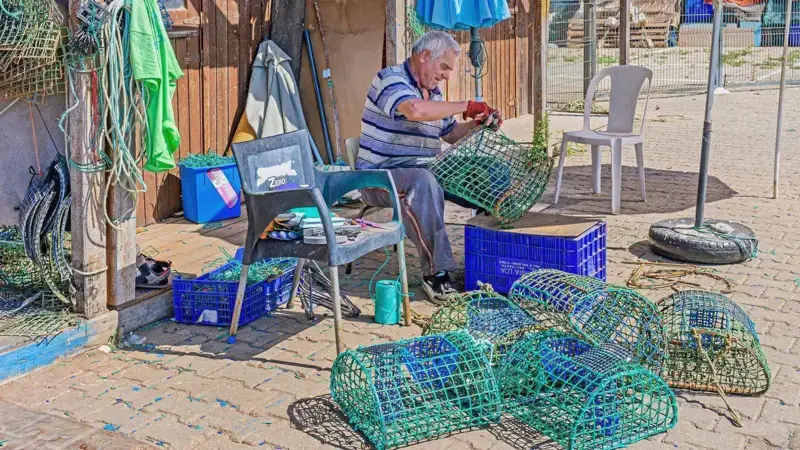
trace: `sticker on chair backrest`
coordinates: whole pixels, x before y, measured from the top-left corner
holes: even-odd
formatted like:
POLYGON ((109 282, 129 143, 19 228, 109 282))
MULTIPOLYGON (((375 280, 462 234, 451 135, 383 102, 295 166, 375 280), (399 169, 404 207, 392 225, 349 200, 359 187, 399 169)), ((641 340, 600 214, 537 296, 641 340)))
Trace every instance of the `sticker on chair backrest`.
POLYGON ((274 189, 288 183, 290 178, 297 176, 297 171, 291 167, 294 165, 292 159, 283 163, 266 167, 259 167, 256 172, 258 178, 255 186, 259 187, 267 182, 270 189, 274 189))
POLYGON ((220 195, 228 208, 232 208, 236 205, 238 198, 238 193, 235 192, 225 174, 222 170, 217 168, 207 171, 207 175, 214 187, 220 195))

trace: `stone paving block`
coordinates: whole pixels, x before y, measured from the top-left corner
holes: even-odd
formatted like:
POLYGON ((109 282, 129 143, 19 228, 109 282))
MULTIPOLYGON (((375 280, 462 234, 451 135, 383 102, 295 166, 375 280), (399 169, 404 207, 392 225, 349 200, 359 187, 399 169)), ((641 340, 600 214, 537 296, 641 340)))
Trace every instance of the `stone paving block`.
POLYGON ((96 427, 104 429, 108 431, 115 431, 127 436, 140 437, 142 431, 150 426, 159 418, 164 414, 135 409, 122 401, 118 401, 102 409, 96 410, 82 418, 83 421, 96 427))
POLYGON ((254 366, 244 362, 237 361, 209 375, 209 378, 216 379, 222 378, 239 381, 246 387, 253 388, 264 382, 268 377, 268 371, 260 367, 254 366))
POLYGON ((76 440, 89 435, 94 431, 93 429, 73 420, 70 420, 52 415, 44 415, 41 419, 15 432, 15 436, 32 441, 36 441, 50 447, 62 447, 76 440))
POLYGON ((730 435, 739 434, 766 440, 771 445, 777 447, 788 447, 790 436, 794 428, 789 425, 781 423, 767 423, 763 421, 754 421, 747 419, 743 419, 741 428, 735 426, 729 421, 725 420, 721 420, 715 429, 715 432, 724 435, 730 435))
POLYGON ((706 430, 713 430, 717 423, 722 417, 716 409, 710 409, 699 407, 695 405, 680 404, 678 413, 679 415, 679 421, 686 421, 690 422, 698 428, 706 430))
POLYGON ((210 403, 215 402, 225 409, 226 408, 234 409, 246 415, 254 414, 255 412, 264 410, 265 406, 273 401, 279 395, 271 390, 258 390, 252 389, 242 386, 240 382, 232 381, 220 380, 217 386, 202 395, 202 399, 210 403))
POLYGON ((271 380, 259 386, 259 390, 264 389, 277 390, 291 394, 301 398, 315 396, 329 393, 329 377, 323 376, 319 374, 308 376, 298 373, 275 371, 271 380))
POLYGON ((769 422, 782 422, 800 426, 800 406, 794 405, 789 405, 779 400, 773 400, 771 399, 766 402, 760 417, 761 420, 769 422))
POLYGON ((797 406, 800 402, 800 385, 791 383, 774 385, 763 395, 766 397, 778 400, 790 406, 797 406))
POLYGON ((699 429, 689 422, 682 422, 679 420, 677 426, 666 433, 662 441, 667 444, 674 444, 681 448, 685 445, 698 445, 712 449, 727 450, 740 449, 745 441, 745 437, 736 431, 721 433, 699 429))
POLYGON ((171 363, 170 362, 169 367, 178 368, 189 371, 200 377, 206 377, 219 370, 233 363, 233 361, 221 358, 215 358, 199 355, 182 355, 171 363))
MULTIPOLYGON (((714 393, 681 391, 675 393, 680 398, 685 400, 689 403, 695 403, 705 408, 711 415, 715 410, 717 415, 727 415, 728 413, 726 405, 720 396, 714 393)), ((748 396, 728 395, 727 397, 728 401, 742 417, 753 420, 757 419, 767 399, 763 396, 759 397, 748 396)))
MULTIPOLYGON (((187 449, 194 450, 207 450, 211 449, 218 450, 252 450, 253 447, 249 445, 240 443, 232 442, 227 435, 215 435, 213 437, 194 442, 191 447, 187 447, 187 449)), ((260 445, 258 449, 271 450, 276 447, 269 445, 260 445)))
POLYGON ((209 378, 203 378, 198 376, 193 372, 183 372, 168 380, 165 380, 155 386, 159 390, 175 390, 184 392, 188 395, 198 397, 209 390, 216 385, 216 380, 209 378))
POLYGON ((149 412, 157 412, 170 414, 176 416, 180 422, 189 425, 197 421, 199 417, 209 413, 213 409, 218 405, 214 400, 210 402, 190 395, 183 391, 168 391, 160 400, 146 406, 145 410, 149 412))
POLYGON ((263 437, 267 443, 277 447, 293 449, 315 449, 323 447, 321 442, 305 433, 297 429, 287 421, 277 420, 272 422, 269 428, 269 435, 263 437))
POLYGON ((83 420, 97 410, 109 406, 116 401, 110 396, 91 397, 82 392, 74 390, 66 390, 62 395, 49 402, 45 408, 39 408, 39 409, 56 413, 77 420, 83 420))
POLYGON ((495 437, 490 431, 483 429, 476 430, 457 434, 452 437, 457 443, 473 450, 487 450, 492 448, 497 443, 497 439, 495 437))
POLYGON ((782 336, 774 336, 769 334, 764 335, 758 336, 763 349, 763 347, 769 347, 777 351, 782 352, 786 352, 790 350, 797 340, 797 338, 782 336))
POLYGON ((139 364, 127 369, 119 374, 119 377, 135 380, 145 386, 153 386, 170 377, 176 376, 179 372, 173 369, 169 369, 150 366, 149 364, 139 364))
POLYGON ((202 428, 198 428, 179 423, 175 417, 168 415, 163 415, 155 419, 148 427, 137 433, 137 437, 141 440, 159 448, 186 449, 210 449, 214 447, 206 447, 204 443, 205 441, 215 435, 215 431, 202 428))
POLYGON ((777 336, 788 336, 798 338, 800 338, 800 327, 783 322, 774 322, 769 330, 769 334, 777 336))
POLYGON ((100 431, 93 431, 92 433, 71 443, 64 448, 64 450, 155 450, 156 447, 140 442, 137 442, 112 432, 100 431))

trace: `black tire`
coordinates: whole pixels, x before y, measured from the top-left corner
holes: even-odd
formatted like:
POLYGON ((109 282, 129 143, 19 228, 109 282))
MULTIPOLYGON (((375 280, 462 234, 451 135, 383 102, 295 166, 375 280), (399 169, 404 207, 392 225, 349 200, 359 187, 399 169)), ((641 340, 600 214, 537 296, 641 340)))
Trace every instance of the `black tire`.
POLYGON ((679 261, 703 264, 733 264, 748 261, 757 250, 758 242, 755 235, 751 229, 738 223, 720 220, 706 220, 705 225, 724 224, 729 225, 734 231, 728 234, 737 237, 732 239, 709 232, 700 232, 691 230, 695 219, 684 218, 665 220, 652 225, 649 231, 649 242, 654 252, 662 256, 679 261))

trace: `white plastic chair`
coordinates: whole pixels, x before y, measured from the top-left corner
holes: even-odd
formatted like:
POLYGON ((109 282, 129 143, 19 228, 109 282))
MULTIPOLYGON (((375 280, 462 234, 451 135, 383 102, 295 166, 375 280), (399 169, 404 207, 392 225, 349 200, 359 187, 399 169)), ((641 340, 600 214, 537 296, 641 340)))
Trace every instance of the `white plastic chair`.
POLYGON ((642 199, 646 202, 645 177, 643 154, 644 128, 646 121, 646 112, 652 78, 652 70, 641 66, 624 65, 607 68, 599 72, 591 81, 586 94, 583 129, 565 133, 562 140, 554 202, 558 203, 568 142, 587 144, 591 146, 594 186, 594 194, 601 193, 601 160, 600 145, 609 146, 612 150, 612 214, 619 214, 621 197, 621 151, 623 145, 635 145, 642 199), (598 83, 606 77, 610 77, 611 89, 608 122, 605 131, 595 131, 590 128, 590 118, 592 105, 598 83), (648 81, 641 128, 638 133, 634 133, 633 126, 637 101, 645 80, 648 81))

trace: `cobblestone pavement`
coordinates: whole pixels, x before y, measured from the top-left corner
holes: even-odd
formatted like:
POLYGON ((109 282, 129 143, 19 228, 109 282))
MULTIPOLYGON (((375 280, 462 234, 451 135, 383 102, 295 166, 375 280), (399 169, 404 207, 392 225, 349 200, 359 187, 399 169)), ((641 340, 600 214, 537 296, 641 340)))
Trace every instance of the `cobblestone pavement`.
MULTIPOLYGON (((328 396, 329 369, 335 355, 331 317, 323 316, 310 323, 297 306, 257 321, 241 329, 237 345, 226 344, 226 330, 161 321, 142 330, 148 345, 138 349, 92 350, 0 387, 0 399, 37 411, 44 411, 99 428, 106 427, 149 444, 176 449, 207 448, 234 449, 256 446, 302 449, 334 446, 349 449, 367 446, 362 436, 351 430, 328 396)), ((762 244, 758 258, 748 263, 718 268, 720 274, 738 283, 732 296, 754 319, 775 381, 763 397, 729 397, 745 420, 742 429, 732 426, 719 396, 678 391, 680 420, 675 429, 633 446, 638 449, 703 448, 731 450, 779 448, 800 450, 800 230, 800 185, 796 127, 800 119, 800 90, 788 91, 781 200, 770 200, 774 122, 778 91, 740 92, 718 97, 707 217, 739 220, 754 228, 762 244)), ((704 101, 702 95, 651 100, 645 150, 648 202, 640 202, 633 149, 624 150, 622 215, 606 216, 610 209, 608 151, 603 156, 604 193, 591 195, 590 155, 578 149, 570 150, 561 204, 546 210, 555 213, 604 216, 608 223, 609 282, 625 283, 638 262, 659 260, 645 244, 649 224, 665 218, 693 215, 704 101)), ((363 309, 361 318, 345 321, 345 343, 352 347, 419 335, 419 327, 389 327, 371 323, 372 307, 364 298, 368 281, 386 255, 378 251, 355 264, 353 276, 341 275, 343 286, 363 309)), ((553 448, 547 440, 513 419, 500 424, 420 445, 413 448, 457 449, 553 448)), ((463 253, 463 223, 469 212, 456 208, 448 209, 455 252, 463 253)), ((580 118, 553 116, 553 131, 578 127, 580 118)), ((530 134, 530 127, 519 122, 509 124, 506 132, 518 139, 530 134)), ((418 284, 418 259, 409 250, 412 284, 418 284)), ((427 315, 433 310, 425 301, 414 301, 414 309, 427 315)), ((656 301, 671 290, 647 290, 642 293, 656 301)), ((713 280, 695 279, 703 288, 720 288, 713 280)), ((394 260, 386 269, 397 272, 394 260)))

